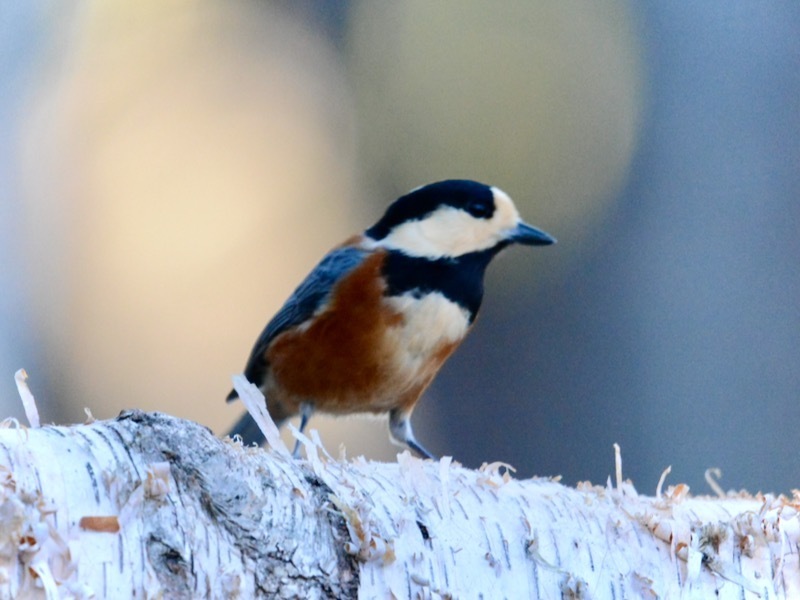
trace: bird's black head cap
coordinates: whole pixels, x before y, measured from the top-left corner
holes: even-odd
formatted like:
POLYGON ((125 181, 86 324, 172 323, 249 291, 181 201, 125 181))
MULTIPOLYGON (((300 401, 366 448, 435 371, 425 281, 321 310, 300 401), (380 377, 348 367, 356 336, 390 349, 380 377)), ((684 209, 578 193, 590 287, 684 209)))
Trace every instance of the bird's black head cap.
POLYGON ((420 187, 399 198, 389 206, 382 218, 365 233, 374 240, 382 240, 397 226, 410 221, 421 220, 443 206, 449 206, 466 211, 476 218, 490 219, 495 212, 494 196, 491 187, 485 184, 469 180, 445 180, 420 187))

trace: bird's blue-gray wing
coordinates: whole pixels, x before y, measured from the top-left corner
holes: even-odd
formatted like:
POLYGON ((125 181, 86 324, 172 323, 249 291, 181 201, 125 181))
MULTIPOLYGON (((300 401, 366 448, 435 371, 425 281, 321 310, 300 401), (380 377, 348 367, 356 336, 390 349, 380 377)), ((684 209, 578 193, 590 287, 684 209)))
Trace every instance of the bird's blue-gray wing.
MULTIPOLYGON (((281 333, 308 320, 328 299, 336 283, 344 276, 360 264, 369 252, 352 246, 344 246, 329 253, 323 259, 298 287, 275 316, 269 322, 257 340, 247 364, 244 373, 248 381, 260 386, 268 368, 264 355, 271 341, 281 333)), ((228 397, 228 401, 234 400, 237 396, 234 390, 228 397)))

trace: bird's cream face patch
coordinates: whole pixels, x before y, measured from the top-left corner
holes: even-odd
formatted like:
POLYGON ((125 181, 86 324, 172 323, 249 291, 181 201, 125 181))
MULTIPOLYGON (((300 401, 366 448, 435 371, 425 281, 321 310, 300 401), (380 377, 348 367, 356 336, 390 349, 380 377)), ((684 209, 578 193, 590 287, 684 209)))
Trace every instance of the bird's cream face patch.
POLYGON ((508 233, 515 228, 520 221, 519 213, 508 195, 496 187, 492 187, 495 207, 492 217, 487 219, 475 217, 464 210, 448 206, 441 207, 423 219, 404 223, 394 228, 388 236, 374 244, 376 246, 399 250, 408 255, 435 259, 445 257, 454 257, 491 248, 503 240, 508 233))

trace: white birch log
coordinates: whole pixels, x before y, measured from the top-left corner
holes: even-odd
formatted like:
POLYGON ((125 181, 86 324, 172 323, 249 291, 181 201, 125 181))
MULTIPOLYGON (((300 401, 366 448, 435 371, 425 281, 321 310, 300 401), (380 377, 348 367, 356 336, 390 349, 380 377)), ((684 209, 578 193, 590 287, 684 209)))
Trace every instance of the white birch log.
POLYGON ((31 598, 499 598, 800 598, 800 525, 797 498, 759 497, 691 498, 684 485, 668 489, 660 498, 638 495, 630 483, 570 488, 549 479, 515 480, 500 463, 469 471, 448 460, 422 461, 403 452, 396 463, 333 460, 316 441, 306 441, 307 459, 294 460, 284 450, 247 448, 217 438, 198 425, 161 414, 130 411, 115 420, 68 427, 0 429, 0 598, 31 598))

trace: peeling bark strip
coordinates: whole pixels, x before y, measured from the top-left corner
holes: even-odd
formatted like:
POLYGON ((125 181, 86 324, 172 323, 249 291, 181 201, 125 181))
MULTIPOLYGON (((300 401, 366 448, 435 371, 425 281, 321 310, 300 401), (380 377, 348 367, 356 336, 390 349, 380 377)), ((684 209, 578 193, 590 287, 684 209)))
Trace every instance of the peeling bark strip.
POLYGON ((689 498, 686 486, 671 487, 657 498, 639 496, 629 483, 606 488, 584 484, 573 490, 549 479, 515 480, 500 462, 472 472, 444 459, 436 463, 401 454, 395 464, 330 459, 314 436, 305 442, 308 460, 296 461, 282 454, 219 441, 201 426, 164 415, 132 411, 115 420, 74 427, 0 428, 0 598, 18 597, 35 589, 51 598, 73 597, 268 598, 636 598, 641 597, 800 598, 800 520, 797 499, 764 497, 689 498))

